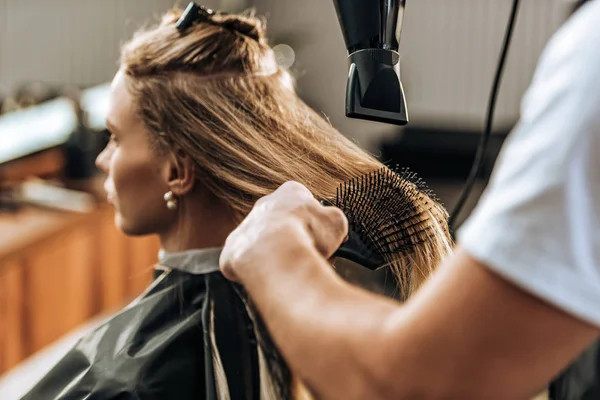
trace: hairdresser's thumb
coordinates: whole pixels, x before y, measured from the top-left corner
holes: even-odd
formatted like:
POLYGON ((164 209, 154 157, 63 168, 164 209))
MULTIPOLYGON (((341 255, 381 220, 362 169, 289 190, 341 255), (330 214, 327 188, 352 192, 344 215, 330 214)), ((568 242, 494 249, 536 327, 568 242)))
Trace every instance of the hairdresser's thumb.
POLYGON ((344 213, 338 207, 324 207, 322 206, 318 215, 318 222, 313 223, 312 229, 315 245, 320 253, 327 259, 331 258, 337 250, 346 239, 348 235, 348 221, 344 213))
POLYGON ((229 281, 239 282, 239 278, 236 272, 236 265, 243 261, 244 254, 244 249, 247 249, 247 244, 244 235, 239 233, 239 226, 227 238, 219 259, 219 266, 222 273, 229 281))

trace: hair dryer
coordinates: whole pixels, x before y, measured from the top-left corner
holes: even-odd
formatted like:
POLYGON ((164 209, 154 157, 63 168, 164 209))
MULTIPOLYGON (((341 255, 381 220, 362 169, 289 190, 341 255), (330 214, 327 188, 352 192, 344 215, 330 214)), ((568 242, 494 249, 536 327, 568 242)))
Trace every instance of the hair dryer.
POLYGON ((408 122, 405 97, 400 77, 400 56, 398 52, 400 36, 406 0, 333 0, 349 55, 349 71, 346 92, 346 117, 404 125, 408 122))

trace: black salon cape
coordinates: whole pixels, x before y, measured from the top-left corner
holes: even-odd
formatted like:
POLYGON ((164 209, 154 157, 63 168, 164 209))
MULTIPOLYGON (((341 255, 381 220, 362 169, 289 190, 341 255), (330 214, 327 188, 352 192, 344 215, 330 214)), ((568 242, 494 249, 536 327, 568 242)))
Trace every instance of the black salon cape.
POLYGON ((593 345, 586 349, 576 360, 557 377, 551 383, 549 389, 549 396, 550 400, 600 400, 600 341, 596 341, 593 345))
POLYGON ((196 275, 176 270, 161 271, 144 295, 129 306, 80 340, 54 368, 25 396, 22 400, 106 400, 110 399, 171 400, 185 400, 216 399, 212 352, 209 338, 210 302, 214 305, 214 326, 217 345, 226 374, 231 399, 259 399, 259 378, 258 359, 252 325, 245 308, 233 285, 218 272, 196 275))

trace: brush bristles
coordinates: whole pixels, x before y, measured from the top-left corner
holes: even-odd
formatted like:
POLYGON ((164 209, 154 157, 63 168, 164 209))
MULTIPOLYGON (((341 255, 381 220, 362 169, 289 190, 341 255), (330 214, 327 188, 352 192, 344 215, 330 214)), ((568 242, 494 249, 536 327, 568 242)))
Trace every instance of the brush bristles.
POLYGON ((360 236, 362 241, 372 246, 374 251, 383 256, 399 254, 408 254, 418 245, 428 240, 439 231, 439 226, 447 223, 442 216, 433 219, 431 211, 437 204, 437 199, 425 183, 413 172, 405 168, 395 171, 385 167, 365 175, 353 179, 340 185, 336 193, 335 205, 346 214, 351 229, 360 236))

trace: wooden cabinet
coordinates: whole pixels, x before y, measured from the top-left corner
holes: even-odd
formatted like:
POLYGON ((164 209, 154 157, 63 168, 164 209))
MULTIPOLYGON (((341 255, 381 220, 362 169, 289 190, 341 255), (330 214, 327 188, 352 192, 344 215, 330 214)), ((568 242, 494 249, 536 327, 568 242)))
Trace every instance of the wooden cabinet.
POLYGON ((37 209, 25 209, 15 214, 0 214, 0 374, 32 354, 51 343, 99 313, 118 309, 141 293, 150 281, 159 248, 158 238, 154 237, 127 238, 114 227, 114 212, 108 205, 102 204, 95 211, 84 214, 75 214, 37 209))

